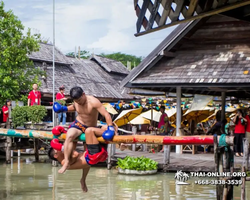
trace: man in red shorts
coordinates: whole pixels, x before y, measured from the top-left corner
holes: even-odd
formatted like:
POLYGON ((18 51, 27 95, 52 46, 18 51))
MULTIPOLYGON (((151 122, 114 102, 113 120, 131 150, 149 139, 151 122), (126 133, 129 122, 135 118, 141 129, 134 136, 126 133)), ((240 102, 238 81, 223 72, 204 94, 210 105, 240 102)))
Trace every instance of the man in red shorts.
MULTIPOLYGON (((102 162, 106 161, 108 154, 107 155, 106 145, 104 144, 100 144, 96 137, 95 132, 98 132, 100 128, 96 128, 90 127, 92 128, 87 128, 85 131, 85 135, 87 150, 83 153, 78 153, 78 152, 74 150, 71 156, 70 162, 68 170, 78 169, 82 169, 82 177, 80 181, 83 192, 87 192, 88 191, 86 183, 86 178, 89 171, 91 165, 94 165, 100 162, 102 162)), ((64 148, 63 144, 59 143, 59 139, 53 139, 51 142, 51 147, 53 147, 49 150, 48 155, 52 160, 54 160, 58 161, 63 165, 65 161, 65 157, 63 152, 64 148)), ((62 133, 66 133, 66 131, 63 127, 59 126, 53 128, 52 133, 57 136, 58 136, 62 133)), ((108 126, 104 126, 100 129, 105 130, 106 130, 108 126)), ((74 145, 73 150, 76 146, 75 142, 74 145)))

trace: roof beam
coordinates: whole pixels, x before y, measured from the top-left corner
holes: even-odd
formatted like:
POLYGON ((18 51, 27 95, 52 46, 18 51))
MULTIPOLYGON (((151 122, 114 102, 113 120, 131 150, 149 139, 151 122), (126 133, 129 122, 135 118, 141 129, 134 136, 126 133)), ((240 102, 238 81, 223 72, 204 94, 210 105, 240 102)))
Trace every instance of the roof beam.
POLYGON ((164 50, 159 54, 165 57, 170 57, 171 58, 175 57, 175 53, 173 52, 171 52, 164 50))
MULTIPOLYGON (((193 20, 200 19, 206 17, 224 12, 235 9, 240 7, 245 6, 250 4, 250 1, 248 0, 242 0, 242 1, 230 4, 226 6, 221 7, 208 11, 200 13, 194 16, 188 17, 184 19, 175 21, 173 19, 178 19, 175 14, 172 20, 172 22, 152 29, 140 32, 141 23, 139 23, 139 18, 142 23, 143 16, 144 18, 145 13, 143 14, 144 15, 140 14, 137 22, 137 32, 135 35, 135 36, 139 36, 143 35, 160 30, 161 30, 168 27, 193 20)), ((177 7, 176 10, 179 9, 177 10, 181 11, 184 5, 183 0, 180 0, 179 6, 177 3, 177 7)), ((144 1, 143 5, 147 3, 149 3, 148 0, 144 0, 144 1)), ((148 5, 147 7, 145 9, 147 9, 148 5)), ((146 12, 146 10, 145 11, 142 12, 146 12)), ((179 3, 179 0, 178 1, 179 3)))

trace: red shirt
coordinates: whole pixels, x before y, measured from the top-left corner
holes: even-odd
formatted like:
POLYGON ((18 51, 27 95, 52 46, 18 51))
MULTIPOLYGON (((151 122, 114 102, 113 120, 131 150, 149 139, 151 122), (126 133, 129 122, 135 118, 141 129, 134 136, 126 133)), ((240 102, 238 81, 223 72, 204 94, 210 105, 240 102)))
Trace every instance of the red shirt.
POLYGON ((159 125, 158 123, 158 128, 159 128, 165 124, 164 119, 167 115, 166 113, 163 113, 160 118, 159 125))
POLYGON ((29 100, 30 98, 30 104, 31 106, 35 104, 36 105, 40 105, 41 101, 40 103, 41 95, 40 91, 33 91, 33 90, 29 93, 28 98, 29 100))
POLYGON ((237 133, 235 134, 240 133, 245 133, 245 123, 244 126, 241 122, 241 119, 243 118, 238 118, 238 122, 239 123, 235 124, 235 129, 234 133, 237 133))
POLYGON ((3 116, 3 122, 7 122, 8 114, 8 113, 5 114, 4 112, 8 111, 8 108, 5 104, 2 108, 3 116))
POLYGON ((56 100, 59 100, 65 98, 65 95, 63 93, 59 92, 56 94, 56 100))
POLYGON ((247 119, 247 123, 246 132, 250 132, 250 118, 248 114, 245 118, 247 119))

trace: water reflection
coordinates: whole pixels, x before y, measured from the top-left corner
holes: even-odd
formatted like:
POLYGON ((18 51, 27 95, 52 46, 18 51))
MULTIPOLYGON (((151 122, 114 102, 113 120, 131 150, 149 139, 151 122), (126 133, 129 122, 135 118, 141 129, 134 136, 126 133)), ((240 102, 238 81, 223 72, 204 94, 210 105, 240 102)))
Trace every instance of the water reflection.
MULTIPOLYGON (((57 167, 52 167, 50 163, 35 163, 33 158, 29 158, 25 159, 21 157, 12 159, 10 166, 0 162, 0 199, 3 200, 59 200, 71 200, 82 199, 91 200, 95 199, 116 200, 166 200, 185 200, 216 199, 215 188, 214 186, 200 186, 193 183, 194 179, 190 181, 190 185, 176 185, 175 182, 173 173, 163 174, 159 174, 151 176, 133 176, 121 175, 117 173, 117 170, 106 170, 106 168, 92 168, 87 178, 89 193, 83 193, 80 187, 81 170, 69 171, 62 175, 57 173, 58 169, 57 167)), ((240 199, 240 187, 235 187, 234 193, 235 195, 235 199, 240 199)), ((249 193, 247 195, 248 199, 250 199, 249 193)), ((249 183, 246 184, 249 188, 249 183)), ((246 188, 246 193, 248 189, 246 188)))

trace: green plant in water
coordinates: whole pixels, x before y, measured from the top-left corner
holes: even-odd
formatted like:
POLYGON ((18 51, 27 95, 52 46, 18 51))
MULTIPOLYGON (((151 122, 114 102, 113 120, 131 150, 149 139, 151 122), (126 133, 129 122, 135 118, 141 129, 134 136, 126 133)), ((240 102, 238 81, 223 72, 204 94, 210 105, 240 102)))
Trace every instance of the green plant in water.
POLYGON ((156 170, 158 167, 158 162, 155 161, 149 158, 145 158, 144 156, 138 157, 133 157, 127 156, 123 159, 118 158, 118 162, 117 163, 119 168, 124 169, 135 170, 139 171, 156 170))

